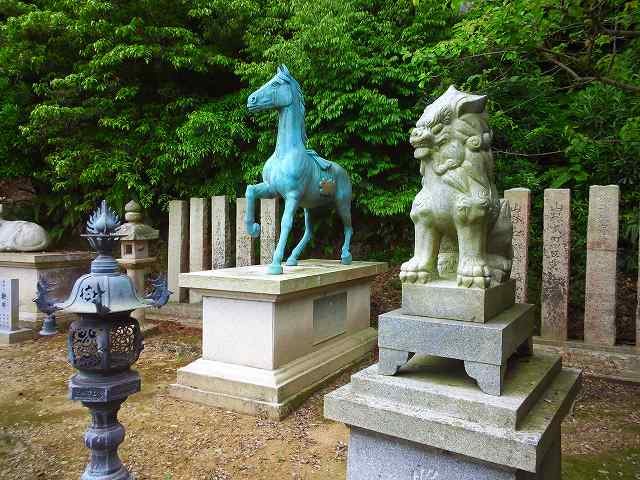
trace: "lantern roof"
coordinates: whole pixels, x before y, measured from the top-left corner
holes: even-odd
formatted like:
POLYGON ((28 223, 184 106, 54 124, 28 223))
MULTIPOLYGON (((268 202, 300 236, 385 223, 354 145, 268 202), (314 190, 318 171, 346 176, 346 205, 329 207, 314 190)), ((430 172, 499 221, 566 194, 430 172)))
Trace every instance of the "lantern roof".
MULTIPOLYGON (((156 300, 157 294, 148 298, 143 298, 139 296, 130 277, 120 271, 119 265, 113 256, 113 249, 116 244, 124 235, 119 231, 120 223, 118 215, 103 200, 100 206, 90 217, 87 223, 87 233, 83 235, 98 254, 91 264, 90 273, 82 276, 75 282, 70 295, 65 301, 54 304, 57 309, 75 313, 83 313, 106 314, 131 311, 137 309, 153 306, 159 306, 156 300)), ((166 291, 166 285, 155 285, 164 286, 166 291)))

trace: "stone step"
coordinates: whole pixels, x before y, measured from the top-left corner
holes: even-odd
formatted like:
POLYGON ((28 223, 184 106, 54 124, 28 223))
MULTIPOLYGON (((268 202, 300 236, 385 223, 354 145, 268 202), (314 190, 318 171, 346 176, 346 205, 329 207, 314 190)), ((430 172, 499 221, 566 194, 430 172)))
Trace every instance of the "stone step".
MULTIPOLYGON (((540 464, 557 441, 562 420, 573 404, 580 384, 580 371, 563 368, 544 391, 527 416, 522 419, 517 430, 497 427, 486 422, 484 417, 466 420, 447 415, 423 406, 410 404, 358 393, 351 383, 325 396, 324 407, 324 417, 355 427, 406 440, 483 461, 528 472, 536 473, 540 464)), ((491 397, 487 395, 484 402, 492 402, 503 397, 491 397)))
POLYGON ((377 364, 353 375, 351 379, 352 390, 355 394, 387 399, 391 401, 420 407, 453 417, 468 421, 483 419, 487 424, 502 428, 516 429, 561 369, 562 365, 560 356, 537 354, 531 357, 513 358, 509 363, 502 395, 498 397, 486 394, 479 390, 473 379, 466 375, 462 361, 429 356, 416 356, 394 376, 379 375, 377 364))

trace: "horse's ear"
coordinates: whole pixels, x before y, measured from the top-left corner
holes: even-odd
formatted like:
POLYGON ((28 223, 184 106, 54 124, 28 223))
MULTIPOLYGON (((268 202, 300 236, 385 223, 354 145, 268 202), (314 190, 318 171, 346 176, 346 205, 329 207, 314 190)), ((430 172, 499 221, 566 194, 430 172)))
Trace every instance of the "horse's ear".
POLYGON ((282 64, 280 65, 281 71, 285 74, 290 74, 288 68, 287 69, 286 65, 282 64))

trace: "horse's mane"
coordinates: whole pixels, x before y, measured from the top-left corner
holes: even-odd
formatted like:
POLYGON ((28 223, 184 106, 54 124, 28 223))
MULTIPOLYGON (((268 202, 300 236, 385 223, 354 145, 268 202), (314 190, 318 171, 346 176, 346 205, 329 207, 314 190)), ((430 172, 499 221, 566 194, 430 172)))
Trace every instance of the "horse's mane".
POLYGON ((302 116, 302 136, 303 144, 306 144, 308 138, 306 133, 305 114, 305 104, 304 95, 300 86, 296 79, 287 71, 278 70, 277 77, 289 84, 294 95, 293 94, 294 99, 293 100, 297 105, 299 109, 302 116))

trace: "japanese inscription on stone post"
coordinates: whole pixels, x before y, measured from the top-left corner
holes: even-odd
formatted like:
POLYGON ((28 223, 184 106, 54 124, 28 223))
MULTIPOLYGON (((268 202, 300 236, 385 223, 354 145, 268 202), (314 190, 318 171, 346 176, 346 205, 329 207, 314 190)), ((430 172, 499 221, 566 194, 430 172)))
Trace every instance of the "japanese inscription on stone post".
POLYGON ((559 340, 567 340, 567 329, 570 253, 570 189, 546 189, 544 193, 543 259, 542 298, 542 318, 541 333, 543 337, 559 340))
POLYGON ((512 241, 513 253, 513 263, 510 277, 516 279, 516 303, 527 303, 528 271, 528 255, 531 202, 531 193, 529 189, 521 188, 516 188, 504 191, 505 199, 508 201, 511 209, 511 218, 513 226, 513 237, 512 241))
POLYGON ((18 279, 14 279, 0 278, 0 331, 10 332, 18 329, 19 302, 18 279))

